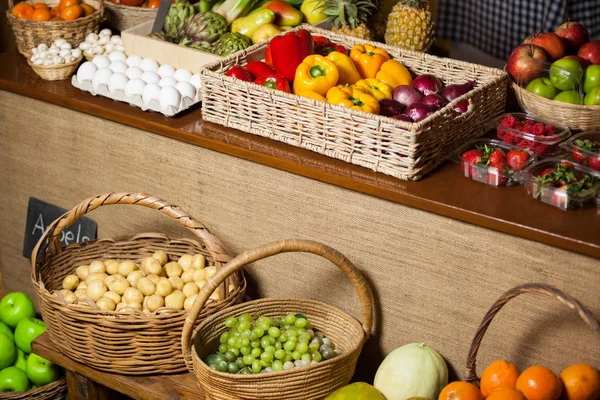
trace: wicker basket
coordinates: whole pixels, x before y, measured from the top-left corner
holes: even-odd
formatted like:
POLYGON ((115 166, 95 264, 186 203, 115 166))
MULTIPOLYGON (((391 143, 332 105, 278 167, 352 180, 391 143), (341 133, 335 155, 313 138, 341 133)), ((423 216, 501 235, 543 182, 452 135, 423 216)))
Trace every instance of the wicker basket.
POLYGON ((63 377, 58 380, 49 384, 24 392, 10 392, 0 393, 0 400, 61 400, 66 399, 67 389, 66 379, 63 377))
POLYGON ((121 32, 125 30, 136 26, 144 22, 155 19, 157 14, 157 9, 137 7, 135 6, 127 6, 108 2, 106 5, 106 9, 107 23, 113 30, 117 30, 121 32))
POLYGON ((576 312, 591 329, 600 335, 600 324, 591 311, 574 298, 549 285, 541 284, 525 284, 509 290, 502 295, 487 312, 482 321, 478 329, 471 345, 467 362, 466 381, 479 386, 479 379, 476 370, 476 360, 479 348, 486 332, 493 319, 506 303, 512 299, 524 293, 535 293, 545 295, 554 298, 576 312))
MULTIPOLYGON (((31 49, 42 43, 51 43, 55 40, 60 39, 64 39, 71 44, 74 48, 84 41, 87 34, 93 32, 97 32, 100 23, 103 19, 104 15, 104 0, 85 0, 84 2, 93 6, 97 10, 93 14, 86 17, 79 18, 71 21, 50 21, 44 22, 29 20, 23 20, 16 17, 11 13, 14 4, 13 0, 8 0, 8 5, 7 18, 12 27, 18 49, 20 53, 27 57, 30 56, 31 49)), ((59 0, 49 0, 44 2, 50 7, 58 5, 59 0)), ((33 4, 36 0, 26 0, 27 3, 33 4)))
POLYGON ((188 366, 192 365, 196 378, 209 400, 240 400, 244 399, 289 400, 323 399, 331 392, 348 383, 353 375, 360 352, 371 331, 373 319, 373 301, 366 282, 361 274, 350 261, 337 251, 320 243, 302 240, 285 240, 267 244, 240 254, 212 277, 198 295, 185 323, 182 339, 183 350, 188 366), (363 318, 362 325, 352 317, 333 306, 314 300, 288 298, 277 298, 256 300, 223 310, 204 321, 192 332, 197 313, 204 305, 212 289, 249 263, 284 252, 306 252, 321 256, 338 266, 350 279, 359 295, 363 318), (238 316, 246 312, 275 317, 300 312, 306 315, 314 327, 322 331, 337 347, 343 350, 343 354, 314 366, 283 371, 252 375, 230 374, 212 370, 200 359, 217 350, 220 334, 225 331, 224 321, 231 316, 238 316))
MULTIPOLYGON (((134 375, 174 373, 187 370, 181 350, 181 336, 187 312, 163 307, 151 314, 104 311, 98 308, 94 303, 68 304, 60 297, 51 294, 51 290, 60 289, 64 277, 73 272, 76 266, 100 259, 132 260, 138 262, 159 250, 164 250, 172 261, 185 254, 205 254, 207 265, 216 265, 217 271, 231 259, 220 240, 211 234, 208 229, 174 205, 145 194, 113 193, 87 199, 53 222, 40 239, 32 253, 32 281, 37 293, 39 306, 51 340, 59 350, 73 359, 99 370, 116 373, 134 375), (111 239, 103 239, 70 245, 63 249, 60 243, 60 233, 82 216, 98 207, 112 204, 139 205, 158 210, 174 219, 195 234, 201 240, 181 239, 176 240, 157 233, 151 233, 111 239)), ((199 321, 223 308, 242 302, 246 284, 242 273, 236 273, 219 288, 220 300, 208 302, 196 316, 199 321)))
POLYGON ((472 79, 479 83, 476 88, 419 123, 410 123, 326 103, 271 89, 223 75, 234 64, 246 65, 251 61, 263 59, 268 42, 263 42, 223 59, 209 64, 201 70, 203 103, 202 114, 205 120, 300 147, 405 180, 418 180, 444 161, 446 156, 468 140, 482 135, 486 130, 484 123, 504 111, 507 87, 507 74, 501 70, 401 49, 338 34, 311 26, 302 26, 313 33, 325 37, 348 48, 356 44, 369 43, 383 49, 410 69, 413 74, 433 73, 442 78, 446 84, 459 83, 472 79), (452 114, 455 105, 467 99, 470 104, 467 112, 457 117, 452 114))
POLYGON ((36 65, 32 63, 29 59, 27 61, 29 65, 36 73, 40 77, 45 80, 55 81, 56 80, 63 80, 69 78, 75 71, 82 60, 83 55, 76 60, 70 63, 66 64, 60 64, 47 66, 41 65, 36 65))
POLYGON ((576 105, 557 101, 545 98, 532 93, 521 87, 515 82, 511 80, 511 85, 522 108, 526 111, 534 116, 559 126, 569 127, 574 130, 591 130, 600 129, 600 105, 594 106, 590 106, 576 105))

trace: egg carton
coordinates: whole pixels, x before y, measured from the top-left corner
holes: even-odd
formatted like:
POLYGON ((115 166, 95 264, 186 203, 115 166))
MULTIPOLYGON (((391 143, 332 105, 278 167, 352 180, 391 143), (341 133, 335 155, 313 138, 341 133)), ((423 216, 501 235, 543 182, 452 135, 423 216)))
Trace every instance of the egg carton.
POLYGON ((178 107, 170 106, 166 108, 162 108, 158 100, 153 99, 147 104, 144 103, 141 95, 126 96, 123 90, 118 89, 111 93, 106 84, 99 84, 97 90, 94 90, 91 80, 85 79, 80 82, 75 74, 71 82, 73 86, 79 89, 90 93, 95 96, 99 95, 105 97, 110 98, 117 101, 124 102, 141 109, 144 111, 152 111, 160 113, 168 117, 172 117, 185 110, 202 101, 201 90, 197 90, 195 98, 183 97, 178 107))

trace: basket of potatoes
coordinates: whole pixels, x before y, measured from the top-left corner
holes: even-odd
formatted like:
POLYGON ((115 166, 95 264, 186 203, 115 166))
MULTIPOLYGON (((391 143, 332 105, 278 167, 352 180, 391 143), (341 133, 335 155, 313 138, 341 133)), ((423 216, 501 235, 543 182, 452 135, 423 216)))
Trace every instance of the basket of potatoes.
MULTIPOLYGON (((184 322, 198 292, 215 273, 231 259, 220 240, 205 227, 175 205, 146 194, 110 193, 85 200, 53 222, 38 242, 32 254, 32 280, 35 287, 42 316, 47 325, 47 331, 52 341, 60 351, 77 361, 102 371, 131 375, 177 373, 187 370, 182 354, 181 339, 184 322), (61 232, 87 213, 101 206, 114 204, 139 205, 158 210, 174 219, 192 232, 197 239, 173 239, 158 233, 147 233, 131 236, 90 241, 62 247, 60 240, 61 232)), ((246 283, 242 272, 232 276, 216 288, 196 320, 201 320, 226 307, 240 303, 245 293, 246 283)))

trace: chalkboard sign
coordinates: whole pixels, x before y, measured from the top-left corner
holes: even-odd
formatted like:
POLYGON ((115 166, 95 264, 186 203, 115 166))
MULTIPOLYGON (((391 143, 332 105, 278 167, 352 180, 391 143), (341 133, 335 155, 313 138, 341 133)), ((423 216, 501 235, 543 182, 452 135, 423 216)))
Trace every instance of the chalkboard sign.
MULTIPOLYGON (((28 258, 31 258, 31 254, 35 246, 48 226, 48 225, 68 211, 53 205, 42 201, 30 196, 28 207, 24 242, 23 255, 28 258)), ((73 243, 78 243, 94 239, 96 238, 97 230, 97 226, 96 222, 86 217, 81 217, 73 225, 63 230, 60 237, 62 245, 66 246, 73 243)))

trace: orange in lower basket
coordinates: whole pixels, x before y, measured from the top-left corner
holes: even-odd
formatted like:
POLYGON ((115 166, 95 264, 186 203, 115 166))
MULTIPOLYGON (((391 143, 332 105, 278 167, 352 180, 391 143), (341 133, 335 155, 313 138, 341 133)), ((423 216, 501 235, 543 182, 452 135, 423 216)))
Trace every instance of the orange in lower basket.
POLYGON ((84 11, 83 11, 82 7, 76 4, 65 7, 61 12, 59 16, 63 19, 67 21, 74 20, 82 16, 84 11))
POLYGON ((438 398, 438 400, 483 400, 483 396, 478 388, 472 384, 467 382, 457 381, 449 384, 443 389, 438 398))
POLYGON ((46 8, 39 8, 35 10, 34 11, 31 18, 32 20, 41 21, 49 21, 52 17, 50 10, 46 8))
POLYGON ((513 388, 502 388, 496 390, 489 395, 485 400, 527 400, 525 396, 518 390, 513 388))
POLYGON ((516 388, 522 392, 528 400, 558 400, 562 392, 562 384, 560 380, 552 371, 545 367, 541 366, 532 366, 522 372, 517 381, 516 388))
POLYGON ((589 400, 600 399, 600 371, 590 365, 584 364, 574 364, 563 370, 560 375, 563 385, 563 398, 566 400, 589 400))
POLYGON ((40 2, 36 3, 34 3, 33 6, 34 9, 38 9, 42 8, 45 9, 49 9, 49 6, 48 8, 47 4, 40 2))
POLYGON ((20 19, 31 19, 34 9, 30 4, 22 3, 18 3, 20 4, 15 5, 12 10, 11 13, 16 17, 20 19))
POLYGON ((92 6, 88 4, 82 3, 81 2, 80 6, 83 10, 83 16, 86 17, 94 13, 97 10, 92 6))
POLYGON ((516 383, 520 373, 517 367, 511 362, 503 360, 498 360, 491 363, 484 371, 481 376, 480 383, 480 389, 484 397, 488 397, 491 393, 500 388, 516 388, 516 383))

